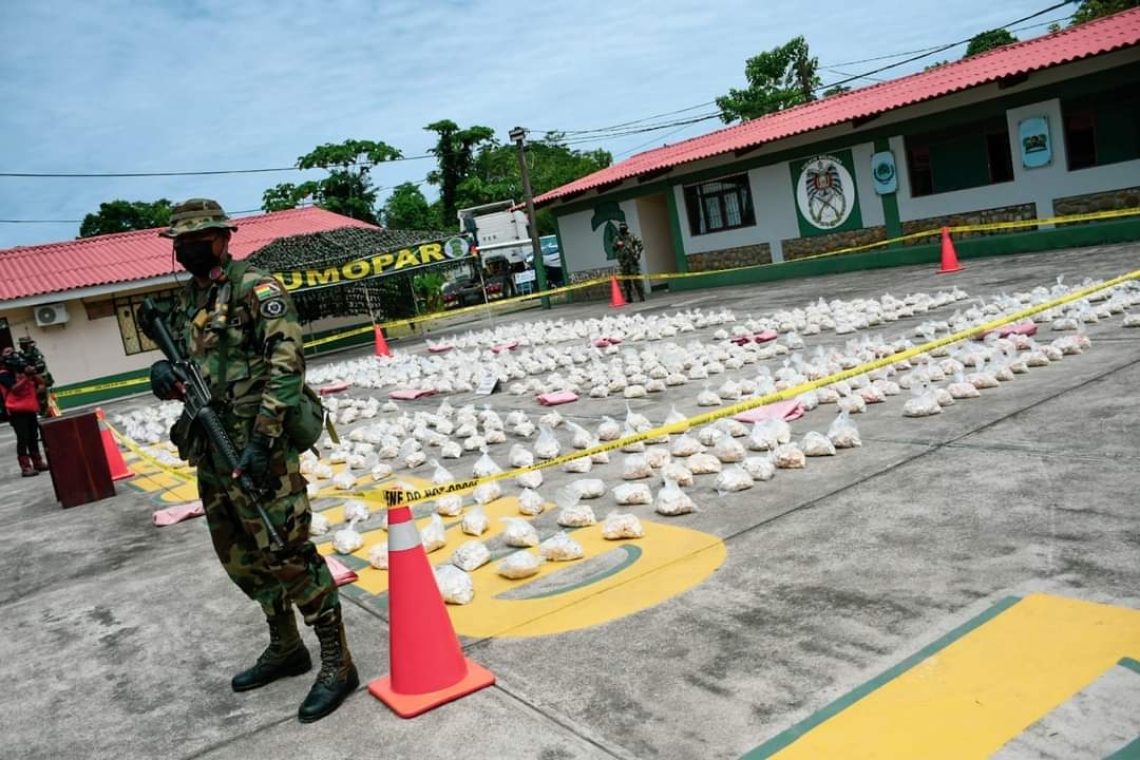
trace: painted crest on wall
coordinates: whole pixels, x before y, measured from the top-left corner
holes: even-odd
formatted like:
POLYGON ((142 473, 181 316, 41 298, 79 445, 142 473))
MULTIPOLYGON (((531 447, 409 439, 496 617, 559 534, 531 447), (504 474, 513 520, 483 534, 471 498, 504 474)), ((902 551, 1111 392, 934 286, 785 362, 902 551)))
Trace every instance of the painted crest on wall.
POLYGON ((871 166, 872 181, 877 194, 884 195, 897 191, 898 180, 894 156, 890 150, 875 153, 872 157, 871 166))
POLYGON ((591 219, 591 227, 595 232, 600 228, 604 228, 602 241, 607 260, 617 260, 617 255, 613 245, 619 235, 618 224, 627 221, 624 212, 618 203, 613 201, 607 201, 595 205, 591 219))
POLYGON ((1049 126, 1047 118, 1043 116, 1036 116, 1020 120, 1018 134, 1023 165, 1027 168, 1037 168, 1045 166, 1051 163, 1052 156, 1049 126))
POLYGON ((858 228, 862 226, 858 203, 854 173, 850 151, 842 151, 835 154, 824 154, 791 164, 801 235, 810 236, 858 228))

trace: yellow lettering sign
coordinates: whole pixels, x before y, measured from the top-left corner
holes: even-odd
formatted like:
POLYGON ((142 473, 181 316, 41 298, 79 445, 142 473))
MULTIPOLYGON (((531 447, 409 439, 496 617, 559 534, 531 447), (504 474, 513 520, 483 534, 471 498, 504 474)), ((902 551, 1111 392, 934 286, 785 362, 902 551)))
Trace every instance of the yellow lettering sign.
POLYGON ((297 271, 278 273, 275 276, 288 292, 300 288, 303 284, 303 280, 302 273, 297 271))
POLYGON ((404 249, 399 252, 395 265, 395 269, 401 269, 408 266, 416 266, 420 264, 420 261, 417 257, 414 252, 408 249, 404 249))
POLYGON ((371 267, 367 261, 359 260, 345 264, 342 268, 342 275, 345 280, 356 280, 365 278, 371 274, 371 267))
POLYGON ((306 273, 306 282, 307 286, 311 287, 319 285, 331 284, 339 282, 339 270, 335 267, 330 267, 323 270, 308 270, 306 273))
POLYGON ((372 258, 372 267, 375 274, 381 274, 384 270, 392 265, 395 260, 394 254, 384 253, 372 258))
POLYGON ((423 263, 436 262, 441 262, 445 260, 442 250, 442 245, 435 243, 428 243, 420 246, 421 259, 423 263))

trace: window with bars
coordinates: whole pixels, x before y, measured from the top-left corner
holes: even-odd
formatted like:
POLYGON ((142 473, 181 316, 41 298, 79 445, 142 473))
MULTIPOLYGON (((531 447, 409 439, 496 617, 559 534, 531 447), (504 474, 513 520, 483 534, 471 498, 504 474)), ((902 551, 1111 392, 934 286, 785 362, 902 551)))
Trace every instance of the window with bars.
POLYGON ((158 350, 158 346, 145 335, 138 327, 137 317, 144 300, 149 297, 157 301, 162 300, 172 300, 176 298, 180 289, 176 288, 162 291, 114 298, 114 310, 117 318, 125 354, 129 356, 150 351, 158 350))
POLYGON ((684 194, 691 235, 698 235, 756 225, 748 175, 742 174, 685 187, 684 194))

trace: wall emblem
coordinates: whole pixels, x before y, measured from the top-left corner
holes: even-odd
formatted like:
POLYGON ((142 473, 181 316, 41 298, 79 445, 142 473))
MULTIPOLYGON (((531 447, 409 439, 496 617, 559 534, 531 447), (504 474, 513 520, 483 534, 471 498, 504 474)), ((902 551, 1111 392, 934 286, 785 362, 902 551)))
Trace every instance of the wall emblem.
POLYGON ((830 154, 822 154, 790 164, 801 236, 806 237, 861 228, 862 222, 858 203, 856 182, 850 149, 830 154))

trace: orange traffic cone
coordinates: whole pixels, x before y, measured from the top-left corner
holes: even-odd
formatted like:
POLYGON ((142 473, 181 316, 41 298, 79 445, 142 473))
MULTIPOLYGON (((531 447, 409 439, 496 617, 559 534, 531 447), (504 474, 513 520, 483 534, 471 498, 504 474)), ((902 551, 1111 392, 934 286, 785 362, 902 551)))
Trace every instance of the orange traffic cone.
POLYGON ((944 226, 941 231, 941 268, 937 274, 945 274, 961 271, 965 268, 959 264, 957 254, 952 243, 948 227, 944 226))
POLYGON ((390 357, 391 353, 387 343, 381 326, 375 324, 374 328, 375 344, 375 355, 379 357, 390 357))
POLYGON ((627 305, 616 277, 612 275, 611 278, 611 301, 610 308, 619 308, 627 305))
POLYGON ((495 682, 495 676, 489 671, 464 657, 446 609, 408 506, 397 505, 389 508, 388 530, 390 661, 390 674, 371 681, 367 689, 401 717, 410 718, 491 685, 495 682))
POLYGON ((112 433, 105 423, 105 414, 101 408, 97 408, 95 412, 102 439, 106 462, 113 481, 134 477, 135 473, 127 467, 112 433))

